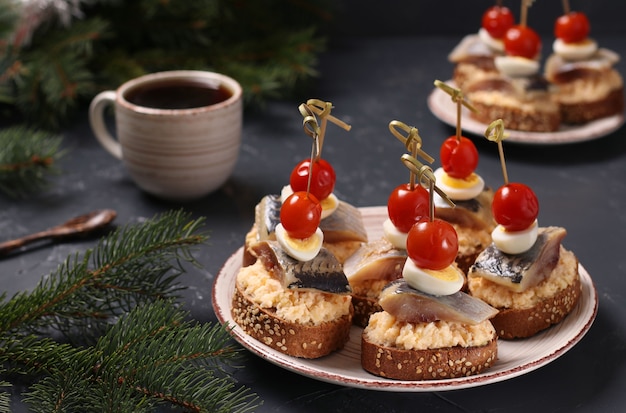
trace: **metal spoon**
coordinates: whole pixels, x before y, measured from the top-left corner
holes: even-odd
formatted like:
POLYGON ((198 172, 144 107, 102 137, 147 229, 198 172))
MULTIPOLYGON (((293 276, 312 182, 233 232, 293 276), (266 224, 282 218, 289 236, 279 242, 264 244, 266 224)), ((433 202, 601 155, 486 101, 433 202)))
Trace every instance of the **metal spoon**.
POLYGON ((105 209, 103 210, 98 210, 82 215, 73 218, 64 223, 45 230, 12 240, 0 243, 0 255, 3 255, 15 249, 39 240, 64 238, 69 236, 86 234, 102 228, 114 220, 117 214, 115 210, 105 209))

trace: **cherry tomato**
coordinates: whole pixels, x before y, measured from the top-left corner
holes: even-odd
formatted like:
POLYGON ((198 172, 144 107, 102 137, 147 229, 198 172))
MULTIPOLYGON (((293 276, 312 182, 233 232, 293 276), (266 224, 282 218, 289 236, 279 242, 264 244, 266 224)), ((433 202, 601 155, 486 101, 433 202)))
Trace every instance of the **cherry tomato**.
POLYGON ((587 16, 583 13, 573 11, 558 18, 555 23, 554 32, 555 36, 566 43, 574 43, 582 41, 588 37, 590 30, 590 24, 587 16))
POLYGON ((429 216, 429 194, 427 190, 420 185, 415 185, 413 190, 410 189, 410 184, 406 183, 398 186, 392 191, 388 199, 387 207, 389 217, 393 224, 402 232, 407 233, 414 224, 423 218, 429 216))
POLYGON ((441 270, 449 266, 455 261, 458 251, 458 236, 453 226, 445 221, 438 219, 432 221, 425 219, 413 225, 408 234, 407 241, 407 253, 416 266, 427 269, 436 270, 441 270))
POLYGON ((539 54, 541 47, 541 40, 538 34, 532 29, 526 26, 516 25, 507 30, 503 39, 505 52, 511 56, 518 56, 533 59, 539 54))
POLYGON ((512 12, 507 7, 501 6, 492 6, 486 10, 482 17, 482 27, 489 33, 491 37, 498 39, 502 38, 508 29, 514 25, 514 17, 512 12))
POLYGON ((499 188, 494 195, 492 206, 492 212, 497 223, 501 225, 506 229, 512 231, 518 231, 526 229, 534 222, 538 215, 539 211, 539 205, 538 200, 534 192, 526 185, 519 183, 510 183, 499 188))
POLYGON ((321 221, 322 208, 317 198, 313 195, 304 191, 299 191, 291 194, 283 203, 280 212, 280 219, 281 223, 287 232, 289 236, 299 239, 304 239, 309 237, 315 233, 321 221))
MULTIPOLYGON (((312 170, 311 186, 309 192, 315 196, 318 200, 322 200, 328 197, 334 189, 336 179, 336 175, 332 166, 326 160, 320 159, 314 162, 312 170)), ((290 176, 290 184, 293 191, 307 191, 309 169, 310 163, 310 159, 305 159, 295 166, 290 176)))
POLYGON ((450 176, 454 178, 461 179, 465 178, 472 174, 478 165, 479 156, 476 147, 470 139, 463 137, 459 140, 456 136, 452 136, 445 140, 440 149, 440 158, 444 171, 450 176))

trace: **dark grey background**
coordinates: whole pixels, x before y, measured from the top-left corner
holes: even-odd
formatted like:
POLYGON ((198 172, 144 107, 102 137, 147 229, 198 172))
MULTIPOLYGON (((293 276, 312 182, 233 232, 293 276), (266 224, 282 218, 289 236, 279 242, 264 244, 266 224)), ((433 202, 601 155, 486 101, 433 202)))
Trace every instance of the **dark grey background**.
MULTIPOLYGON (((308 141, 303 134, 297 105, 311 96, 333 102, 335 115, 354 126, 349 134, 335 127, 328 131, 324 154, 337 170, 337 196, 357 206, 384 205, 391 189, 408 178, 406 170, 398 161, 402 148, 386 127, 393 118, 418 127, 426 148, 433 152, 454 130, 433 117, 426 104, 434 79, 448 79, 453 69, 445 57, 464 34, 477 30, 470 12, 479 16, 490 1, 394 1, 362 3, 344 0, 329 51, 320 56, 319 76, 300 97, 270 103, 263 109, 248 109, 245 114, 242 151, 234 175, 220 190, 203 199, 185 204, 165 202, 142 193, 133 184, 121 164, 99 146, 90 132, 85 111, 75 124, 63 131, 68 154, 61 163, 62 172, 49 191, 19 201, 0 196, 0 234, 4 240, 46 228, 96 208, 115 208, 118 212, 117 225, 139 222, 170 209, 183 207, 197 217, 204 216, 212 238, 196 255, 203 269, 192 269, 180 279, 187 288, 182 302, 198 321, 216 322, 211 301, 212 283, 224 262, 238 249, 254 220, 253 207, 264 194, 279 192, 294 164, 309 152, 308 141), (437 18, 444 10, 453 20, 437 18)), ((540 224, 564 226, 568 231, 564 246, 574 251, 594 280, 599 299, 599 313, 590 331, 575 347, 550 364, 516 378, 483 387, 435 393, 393 393, 350 388, 302 377, 243 351, 244 368, 236 372, 235 377, 265 400, 258 412, 433 412, 623 412, 626 383, 626 256, 623 251, 626 234, 626 130, 622 128, 600 139, 576 144, 542 146, 504 143, 509 175, 532 186, 540 199, 540 224)), ((39 245, 24 253, 0 260, 0 288, 10 294, 30 288, 72 254, 94 246, 96 239, 84 239, 64 243, 39 245)), ((626 55, 623 31, 624 3, 605 0, 585 3, 585 9, 599 17, 592 21, 594 32, 607 31, 597 38, 601 45, 626 55)), ((499 185, 502 179, 496 146, 474 136, 481 158, 478 171, 489 185, 499 185)), ((546 19, 560 11, 560 0, 537 0, 530 17, 541 12, 546 19)), ((626 73, 623 61, 617 66, 622 74, 626 73)), ((14 411, 26 411, 22 405, 14 411)))
MULTIPOLYGON (((375 1, 342 0, 335 3, 336 16, 329 26, 334 34, 363 35, 449 35, 469 33, 478 29, 483 12, 489 7, 495 4, 495 0, 397 0, 375 1)), ((591 24, 591 36, 600 35, 625 33, 626 3, 622 1, 606 0, 570 0, 570 9, 586 12, 591 24)), ((562 0, 536 0, 528 10, 528 24, 542 35, 552 35, 555 19, 563 13, 562 0)), ((519 22, 521 0, 503 0, 503 4, 511 9, 519 22)))

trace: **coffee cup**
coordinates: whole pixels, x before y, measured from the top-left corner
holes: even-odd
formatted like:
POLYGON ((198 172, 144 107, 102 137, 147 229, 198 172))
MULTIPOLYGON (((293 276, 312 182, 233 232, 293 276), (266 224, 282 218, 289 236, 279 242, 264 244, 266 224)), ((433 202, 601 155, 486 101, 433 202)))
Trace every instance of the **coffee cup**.
POLYGON ((90 125, 96 138, 109 153, 122 161, 134 182, 144 191, 160 198, 181 201, 193 200, 208 195, 223 185, 233 171, 240 151, 243 112, 242 89, 237 81, 225 75, 206 71, 179 70, 149 74, 128 81, 115 90, 104 91, 95 96, 89 108, 90 125), (114 107, 115 136, 109 131, 105 117, 105 108, 114 107))

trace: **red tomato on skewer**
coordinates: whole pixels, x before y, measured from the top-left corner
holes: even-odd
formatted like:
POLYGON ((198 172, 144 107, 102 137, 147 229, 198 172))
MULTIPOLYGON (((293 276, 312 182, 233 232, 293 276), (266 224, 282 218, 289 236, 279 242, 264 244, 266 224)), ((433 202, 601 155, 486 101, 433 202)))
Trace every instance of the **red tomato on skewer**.
POLYGON ((479 161, 479 157, 478 152, 473 142, 469 139, 465 137, 461 137, 459 141, 456 136, 452 136, 445 140, 440 149, 440 158, 444 171, 453 178, 462 179, 466 178, 473 173, 477 166, 479 161))
POLYGON ((407 241, 407 254, 417 267, 434 270, 441 270, 449 266, 454 262, 458 252, 458 236, 453 226, 445 221, 438 219, 432 221, 425 219, 413 225, 408 234, 407 241))
POLYGON ((481 26, 488 32, 490 36, 497 39, 501 39, 509 28, 514 25, 514 17, 512 12, 507 7, 501 6, 492 6, 486 10, 482 17, 481 26))
POLYGON ((561 16, 555 21, 554 33, 556 37, 567 43, 575 43, 580 42, 586 39, 590 32, 590 24, 588 18, 584 13, 572 11, 572 12, 561 16))
POLYGON ((429 194, 427 190, 420 185, 415 185, 413 190, 411 190, 409 182, 396 187, 389 196, 387 206, 389 218, 397 229, 405 233, 409 232, 413 225, 424 217, 429 217, 429 194))
POLYGON ((506 230, 513 231, 520 231, 528 228, 534 222, 538 215, 539 211, 539 203, 537 197, 530 187, 520 183, 510 183, 499 188, 494 195, 492 206, 492 210, 494 218, 498 224, 502 225, 506 230))
POLYGON ((283 203, 280 212, 280 221, 290 237, 300 239, 305 239, 313 235, 319 226, 321 220, 322 208, 318 200, 314 195, 302 191, 298 191, 290 195, 283 203))
POLYGON ((504 42, 504 48, 507 55, 523 57, 530 59, 534 59, 539 54, 541 47, 541 40, 538 34, 534 30, 529 27, 520 25, 516 25, 507 30, 503 40, 504 42))
MULTIPOLYGON (((319 159, 314 162, 312 169, 310 192, 319 200, 325 199, 333 192, 336 180, 336 175, 334 169, 330 163, 323 159, 319 159)), ((309 179, 310 159, 305 159, 295 166, 290 176, 290 186, 294 192, 301 191, 306 191, 309 179)))

